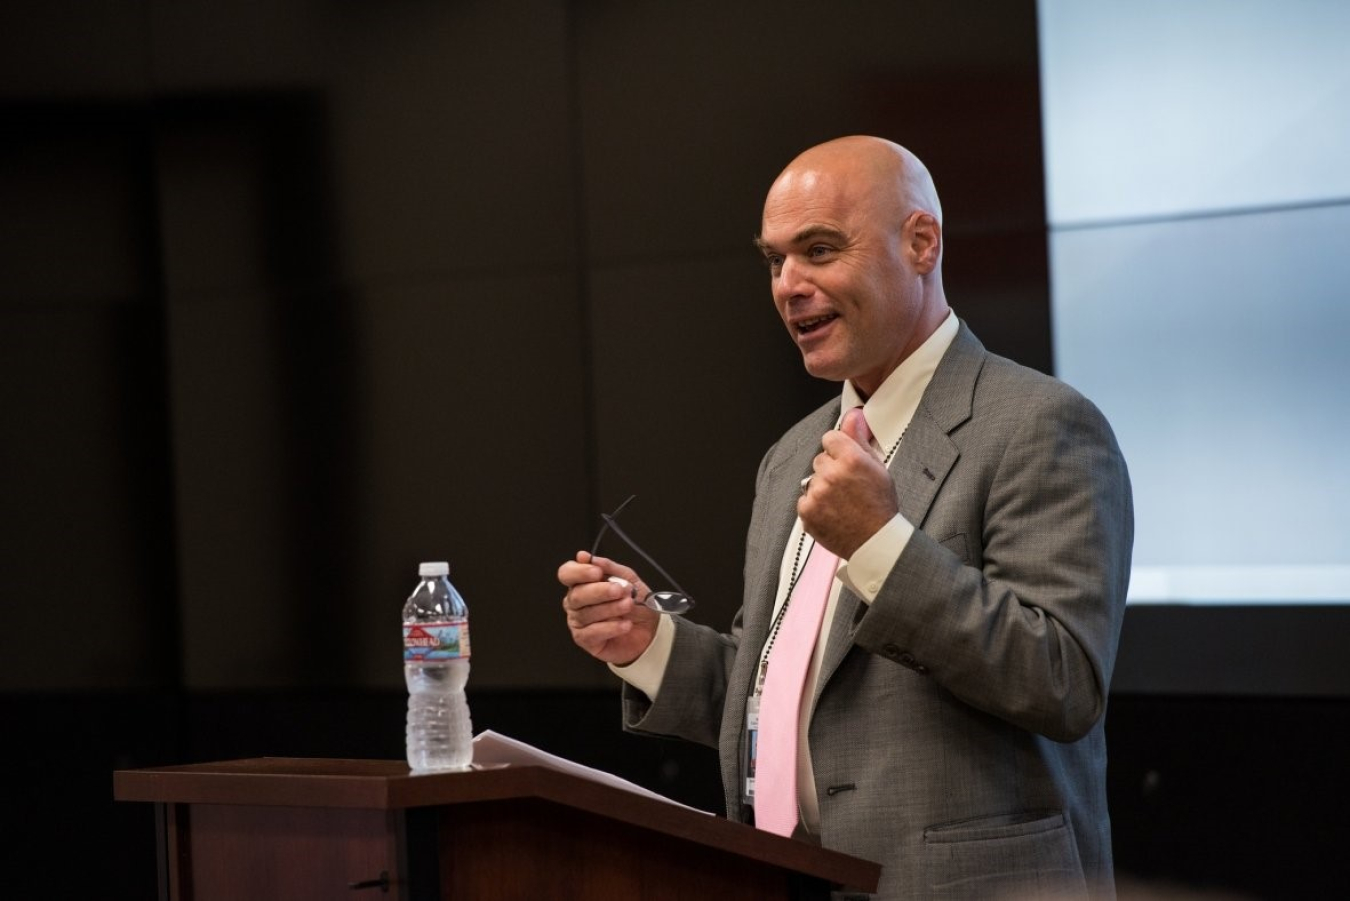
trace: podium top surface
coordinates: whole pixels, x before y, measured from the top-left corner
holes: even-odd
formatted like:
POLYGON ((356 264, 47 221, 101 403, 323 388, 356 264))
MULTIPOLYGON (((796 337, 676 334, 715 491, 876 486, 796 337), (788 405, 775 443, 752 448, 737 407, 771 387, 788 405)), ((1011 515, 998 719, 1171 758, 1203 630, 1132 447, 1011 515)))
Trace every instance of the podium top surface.
POLYGON ((506 766, 465 771, 412 775, 404 761, 297 758, 258 758, 114 772, 114 796, 118 801, 397 810, 420 807, 531 799, 562 805, 704 845, 720 848, 851 887, 875 891, 881 865, 817 846, 772 835, 752 827, 541 766, 506 766))

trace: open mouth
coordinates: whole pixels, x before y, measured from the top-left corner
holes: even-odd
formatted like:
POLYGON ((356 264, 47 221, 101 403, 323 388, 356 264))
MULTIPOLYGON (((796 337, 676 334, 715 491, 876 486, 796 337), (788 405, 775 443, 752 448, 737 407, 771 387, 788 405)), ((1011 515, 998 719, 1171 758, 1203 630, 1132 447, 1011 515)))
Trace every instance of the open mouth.
POLYGON ((796 331, 800 335, 807 335, 839 317, 834 312, 829 314, 800 321, 795 324, 796 331))

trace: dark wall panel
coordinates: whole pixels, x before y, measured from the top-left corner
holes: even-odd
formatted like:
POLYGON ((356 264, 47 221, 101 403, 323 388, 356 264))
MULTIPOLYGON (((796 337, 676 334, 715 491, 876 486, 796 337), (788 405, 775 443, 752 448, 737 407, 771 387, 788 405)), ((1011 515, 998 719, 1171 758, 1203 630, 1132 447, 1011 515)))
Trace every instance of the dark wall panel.
POLYGON ((420 559, 447 558, 474 611, 477 685, 594 683, 604 676, 578 658, 556 620, 554 568, 587 510, 584 396, 563 7, 546 4, 410 4, 374 6, 293 4, 249 11, 155 6, 155 60, 168 96, 157 107, 157 146, 174 372, 174 432, 179 482, 186 683, 194 687, 398 684, 397 616, 420 559), (549 628, 529 628, 528 606, 536 602, 549 628), (546 664, 522 669, 515 654, 546 664))
POLYGON ((15 689, 166 685, 176 681, 177 643, 166 415, 163 321, 158 295, 154 228, 149 203, 149 136, 143 108, 133 103, 49 100, 41 93, 24 101, 0 102, 0 597, 0 687, 15 689))

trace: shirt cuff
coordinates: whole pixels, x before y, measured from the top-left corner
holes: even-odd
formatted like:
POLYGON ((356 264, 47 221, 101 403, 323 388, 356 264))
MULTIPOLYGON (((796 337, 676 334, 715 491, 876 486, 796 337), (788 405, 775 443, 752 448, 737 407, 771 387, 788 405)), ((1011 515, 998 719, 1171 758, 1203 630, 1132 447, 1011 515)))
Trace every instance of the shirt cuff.
POLYGON ((916 529, 898 512, 891 520, 861 546, 846 563, 841 566, 837 574, 842 582, 869 604, 874 601, 886 579, 894 567, 916 529))
POLYGON ((625 666, 609 664, 610 670, 626 682, 645 694, 651 701, 655 701, 672 651, 675 632, 675 626, 671 617, 662 615, 652 642, 644 652, 636 660, 625 666))

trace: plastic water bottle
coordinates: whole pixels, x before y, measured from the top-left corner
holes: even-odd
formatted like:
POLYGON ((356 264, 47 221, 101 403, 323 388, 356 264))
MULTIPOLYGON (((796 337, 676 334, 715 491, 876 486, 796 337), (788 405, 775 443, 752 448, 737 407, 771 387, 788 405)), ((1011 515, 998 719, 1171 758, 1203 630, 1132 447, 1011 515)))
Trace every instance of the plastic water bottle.
POLYGON ((420 582, 403 607, 404 661, 405 679, 409 694, 406 734, 406 758, 414 773, 467 769, 472 761, 472 728, 465 690, 470 668, 470 643, 467 605, 448 579, 449 567, 447 562, 426 562, 419 565, 420 582))

